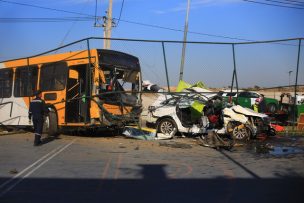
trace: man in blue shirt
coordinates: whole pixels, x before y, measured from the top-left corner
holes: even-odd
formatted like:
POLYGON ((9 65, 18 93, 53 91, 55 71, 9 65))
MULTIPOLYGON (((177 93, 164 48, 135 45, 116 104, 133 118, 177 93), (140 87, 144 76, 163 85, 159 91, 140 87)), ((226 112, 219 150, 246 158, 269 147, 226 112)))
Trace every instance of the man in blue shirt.
POLYGON ((34 146, 38 146, 42 144, 41 139, 42 131, 43 129, 44 117, 48 112, 44 100, 40 97, 42 97, 42 93, 39 89, 35 94, 36 97, 30 102, 29 112, 28 116, 29 118, 29 122, 31 122, 31 118, 33 121, 35 137, 34 142, 34 146))

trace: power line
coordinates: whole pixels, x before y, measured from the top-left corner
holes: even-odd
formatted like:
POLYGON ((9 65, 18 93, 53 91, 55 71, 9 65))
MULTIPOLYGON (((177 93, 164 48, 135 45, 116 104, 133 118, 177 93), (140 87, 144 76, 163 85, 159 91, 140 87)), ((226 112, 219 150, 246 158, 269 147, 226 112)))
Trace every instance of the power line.
POLYGON ((304 2, 293 0, 283 0, 289 2, 294 2, 296 4, 304 4, 304 2))
MULTIPOLYGON (((28 23, 33 23, 40 22, 38 23, 45 22, 63 22, 78 21, 76 22, 83 21, 94 21, 94 17, 66 17, 62 18, 0 18, 0 23, 21 23, 19 22, 28 23), (5 22, 1 21, 3 20, 7 22, 5 22)), ((204 33, 192 31, 188 31, 188 33, 205 36, 212 37, 229 39, 242 41, 249 42, 255 42, 256 40, 241 38, 227 36, 204 33)), ((127 23, 138 25, 155 28, 173 31, 178 32, 183 32, 183 30, 181 29, 172 28, 161 26, 143 23, 126 20, 120 19, 120 21, 127 23)), ((296 46, 298 45, 283 43, 274 43, 276 44, 283 45, 296 46)), ((115 19, 117 18, 112 18, 115 19)))
POLYGON ((287 8, 296 9, 304 9, 303 7, 286 6, 282 5, 275 4, 271 3, 261 2, 250 0, 244 0, 242 1, 253 3, 265 5, 279 7, 287 8))
MULTIPOLYGON (((162 26, 149 24, 137 22, 126 20, 120 19, 120 21, 127 23, 139 25, 149 27, 163 29, 167 30, 181 32, 185 32, 181 29, 171 28, 162 26)), ((211 37, 215 37, 229 39, 245 41, 256 41, 254 40, 246 39, 242 38, 232 37, 220 35, 217 35, 205 33, 190 31, 187 32, 190 33, 194 34, 207 36, 211 37)))
MULTIPOLYGON (((50 18, 0 18, 0 23, 9 23, 30 22, 60 22, 81 21, 91 21, 95 19, 95 17, 96 16, 87 14, 59 9, 56 9, 47 7, 43 7, 34 5, 15 2, 12 1, 0 0, 0 2, 2 2, 20 5, 25 6, 33 7, 41 9, 52 10, 54 11, 80 15, 84 16, 88 16, 86 17, 72 17, 50 18)), ((127 23, 144 26, 149 27, 162 29, 179 32, 183 32, 183 30, 181 29, 172 28, 161 26, 143 23, 120 19, 119 17, 119 21, 121 21, 127 23)), ((240 38, 221 35, 217 35, 206 33, 196 32, 192 31, 188 31, 188 33, 212 37, 222 38, 236 40, 251 42, 254 42, 255 40, 240 38)), ((242 0, 245 1, 251 2, 251 0, 242 0)), ((118 20, 117 18, 112 18, 117 20, 118 20)), ((286 45, 288 44, 283 44, 286 45)))
MULTIPOLYGON (((61 17, 59 18, 0 18, 0 23, 36 23, 55 22, 59 22, 88 21, 94 21, 94 17, 61 17)), ((181 29, 172 28, 168 27, 161 26, 149 24, 137 22, 126 20, 120 19, 121 22, 149 27, 167 30, 179 32, 183 32, 183 30, 181 29)), ((256 41, 254 40, 246 39, 242 38, 232 37, 220 35, 217 35, 205 33, 190 31, 187 32, 189 33, 212 37, 222 38, 229 39, 244 41, 256 41)), ((115 19, 117 18, 112 18, 115 19)))
POLYGON ((116 24, 116 28, 117 27, 119 23, 121 18, 122 12, 124 5, 124 0, 122 0, 122 2, 119 16, 118 20, 116 24))
MULTIPOLYGON (((86 16, 88 16, 94 19, 94 16, 92 15, 80 13, 78 12, 68 11, 60 9, 55 9, 47 7, 38 6, 30 4, 20 3, 11 1, 1 0, 0 1, 0 2, 11 3, 9 4, 14 4, 31 7, 43 9, 56 11, 59 12, 71 13, 86 16)), ((171 28, 155 25, 148 24, 130 21, 121 19, 121 15, 118 19, 114 18, 113 19, 132 24, 140 25, 143 26, 156 28, 163 29, 180 32, 183 32, 183 30, 179 29, 171 28)), ((188 33, 196 34, 201 35, 213 37, 229 39, 245 41, 253 41, 255 40, 251 40, 233 37, 218 35, 216 35, 205 33, 196 32, 188 31, 188 33)), ((58 20, 58 21, 55 19, 50 19, 45 18, 45 21, 43 20, 39 20, 37 17, 37 21, 33 18, 33 22, 40 22, 44 21, 45 22, 50 22, 69 21, 74 21, 76 20, 66 19, 66 18, 58 20)), ((88 21, 88 19, 84 19, 80 20, 80 19, 76 21, 88 21)), ((122 3, 121 11, 122 11, 123 5, 122 3)), ((1 19, 0 17, 0 21, 1 23, 1 19)), ((12 22, 14 22, 13 19, 12 22)), ((8 22, 8 17, 7 20, 8 22)))
POLYGON ((303 5, 301 5, 289 2, 284 1, 272 0, 263 0, 265 1, 272 2, 280 4, 290 5, 295 6, 302 8, 303 8, 303 5))
POLYGON ((96 0, 95 3, 95 21, 94 26, 96 26, 97 18, 97 1, 99 0, 96 0))
POLYGON ((85 16, 95 17, 93 15, 85 14, 77 12, 70 11, 59 9, 52 8, 40 6, 29 4, 16 2, 12 1, 0 0, 0 2, 2 2, 12 4, 25 6, 30 7, 42 9, 55 11, 60 12, 68 13, 71 14, 75 14, 85 16))
MULTIPOLYGON (((67 38, 68 36, 71 32, 73 28, 76 24, 79 20, 80 22, 79 18, 75 20, 74 20, 72 24, 65 34, 62 40, 59 45, 60 46, 62 46, 64 42, 67 38)), ((81 12, 84 10, 85 6, 87 6, 89 1, 90 0, 87 0, 85 5, 82 7, 81 12)), ((95 15, 96 17, 96 13, 95 11, 95 15)))
POLYGON ((61 22, 86 21, 91 21, 95 19, 92 17, 59 17, 55 17, 53 18, 0 18, 0 23, 27 23, 44 22, 61 22))

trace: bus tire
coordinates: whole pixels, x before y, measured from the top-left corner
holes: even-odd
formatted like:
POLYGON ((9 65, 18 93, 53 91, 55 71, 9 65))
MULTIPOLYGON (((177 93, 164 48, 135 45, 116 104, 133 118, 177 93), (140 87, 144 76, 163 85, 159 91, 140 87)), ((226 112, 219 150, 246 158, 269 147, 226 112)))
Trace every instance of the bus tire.
POLYGON ((55 111, 54 110, 50 110, 52 111, 49 111, 48 116, 48 132, 47 130, 48 136, 58 136, 58 124, 57 115, 55 111))
POLYGON ((268 112, 273 113, 275 113, 277 110, 278 109, 276 104, 274 103, 271 103, 267 104, 267 106, 268 112))

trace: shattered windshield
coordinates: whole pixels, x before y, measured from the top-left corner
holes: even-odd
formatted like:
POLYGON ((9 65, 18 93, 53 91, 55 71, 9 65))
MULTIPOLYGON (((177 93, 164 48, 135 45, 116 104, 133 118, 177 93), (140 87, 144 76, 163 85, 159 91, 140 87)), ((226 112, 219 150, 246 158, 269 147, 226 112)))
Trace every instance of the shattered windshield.
POLYGON ((106 86, 111 86, 111 91, 132 91, 136 92, 139 91, 139 73, 138 71, 122 69, 115 68, 113 69, 108 69, 104 70, 105 80, 106 86))

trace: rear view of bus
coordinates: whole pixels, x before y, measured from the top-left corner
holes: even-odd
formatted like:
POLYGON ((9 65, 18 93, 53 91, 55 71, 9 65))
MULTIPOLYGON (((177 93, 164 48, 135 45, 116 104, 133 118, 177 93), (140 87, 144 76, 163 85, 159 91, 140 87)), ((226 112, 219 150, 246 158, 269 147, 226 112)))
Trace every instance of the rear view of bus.
POLYGON ((42 97, 48 106, 50 111, 45 120, 45 130, 51 135, 57 134, 59 130, 97 129, 107 127, 122 127, 126 125, 137 123, 141 112, 141 73, 139 61, 137 57, 119 51, 96 49, 86 50, 49 55, 38 56, 0 62, 0 125, 4 126, 25 127, 31 126, 28 120, 28 110, 30 101, 34 98, 33 93, 38 89, 42 91, 42 97))

